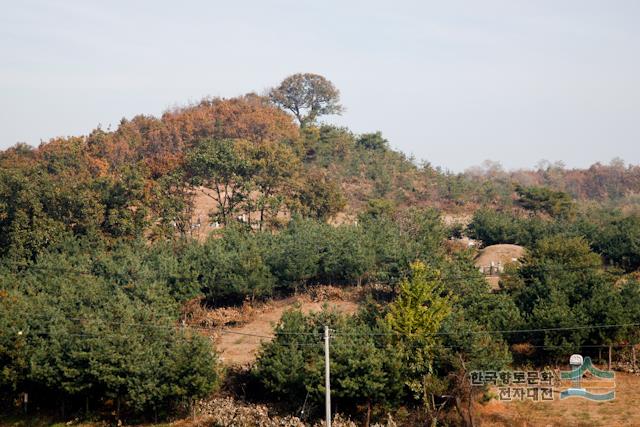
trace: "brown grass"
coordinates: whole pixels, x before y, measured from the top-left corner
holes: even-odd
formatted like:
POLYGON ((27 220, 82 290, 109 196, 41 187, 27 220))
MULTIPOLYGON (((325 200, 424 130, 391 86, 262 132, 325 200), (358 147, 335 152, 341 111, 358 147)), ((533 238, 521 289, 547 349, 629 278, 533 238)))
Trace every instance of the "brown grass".
POLYGON ((223 362, 230 365, 247 365, 254 361, 261 342, 271 340, 274 327, 286 310, 299 308, 305 313, 320 311, 326 303, 329 308, 333 308, 343 313, 352 314, 357 311, 359 294, 355 291, 349 291, 329 286, 314 289, 307 294, 295 296, 284 299, 256 305, 245 304, 239 309, 226 308, 214 310, 196 309, 197 314, 194 318, 202 325, 213 326, 231 325, 224 328, 231 333, 214 333, 217 349, 223 362))

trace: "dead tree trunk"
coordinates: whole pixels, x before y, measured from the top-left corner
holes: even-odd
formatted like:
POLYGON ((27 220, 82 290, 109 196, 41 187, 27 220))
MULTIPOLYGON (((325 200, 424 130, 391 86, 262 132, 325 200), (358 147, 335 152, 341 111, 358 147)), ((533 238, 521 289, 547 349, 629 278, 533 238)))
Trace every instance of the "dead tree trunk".
POLYGON ((435 398, 433 393, 430 394, 432 411, 433 415, 432 416, 431 427, 437 427, 438 410, 436 409, 435 398))
POLYGON ((461 380, 460 387, 461 394, 467 391, 467 412, 468 420, 463 418, 466 425, 470 427, 474 427, 473 406, 473 390, 471 384, 467 384, 467 374, 466 365, 462 356, 459 353, 459 359, 461 363, 462 369, 462 376, 461 380))
POLYGON ((462 406, 462 404, 461 400, 459 396, 455 396, 455 406, 457 411, 463 422, 466 426, 467 423, 462 406))

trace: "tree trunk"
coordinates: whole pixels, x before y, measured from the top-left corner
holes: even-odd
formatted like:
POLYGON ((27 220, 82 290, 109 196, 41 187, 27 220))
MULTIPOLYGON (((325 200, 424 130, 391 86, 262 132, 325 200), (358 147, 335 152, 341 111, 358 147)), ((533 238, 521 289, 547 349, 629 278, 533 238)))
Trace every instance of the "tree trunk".
MULTIPOLYGON (((470 383, 469 385, 468 392, 468 403, 467 407, 468 419, 468 427, 474 427, 473 406, 473 389, 470 383)), ((466 365, 462 356, 459 353, 459 358, 463 369, 462 386, 464 390, 467 380, 467 374, 466 365)))
POLYGON ((438 412, 436 408, 434 393, 430 394, 431 401, 432 411, 431 427, 435 427, 437 426, 438 412))
POLYGON ((365 423, 365 427, 369 427, 370 423, 371 411, 371 402, 369 399, 367 402, 367 410, 365 423))
POLYGON ((263 229, 264 211, 265 209, 263 205, 260 210, 260 211, 259 230, 262 231, 263 229))
POLYGON ((632 344, 632 367, 635 372, 636 369, 636 348, 635 344, 632 344))
POLYGON ((465 417, 464 411, 462 407, 462 403, 460 397, 456 395, 455 399, 455 403, 456 409, 460 416, 464 425, 468 426, 467 417, 465 417))
POLYGON ((468 406, 468 411, 467 409, 469 420, 469 425, 470 427, 474 427, 473 405, 473 403, 472 388, 469 389, 468 406))
POLYGON ((608 370, 610 371, 612 368, 612 345, 609 345, 608 352, 608 370))

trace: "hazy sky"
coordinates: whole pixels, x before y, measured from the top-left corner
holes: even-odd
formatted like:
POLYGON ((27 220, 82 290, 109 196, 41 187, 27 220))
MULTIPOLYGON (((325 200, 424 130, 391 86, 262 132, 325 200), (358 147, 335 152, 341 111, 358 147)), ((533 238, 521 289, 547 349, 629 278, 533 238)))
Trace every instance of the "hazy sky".
POLYGON ((158 115, 170 106, 186 104, 208 95, 229 97, 252 91, 262 92, 296 71, 325 74, 340 90, 347 113, 330 120, 359 132, 381 130, 395 148, 455 171, 493 159, 509 168, 532 166, 540 159, 562 160, 569 166, 582 166, 619 156, 628 162, 640 163, 640 0, 424 1, 185 1, 62 1, 0 0, 0 149, 21 141, 35 144, 54 136, 85 134, 99 124, 116 126, 120 119, 140 113, 158 115))

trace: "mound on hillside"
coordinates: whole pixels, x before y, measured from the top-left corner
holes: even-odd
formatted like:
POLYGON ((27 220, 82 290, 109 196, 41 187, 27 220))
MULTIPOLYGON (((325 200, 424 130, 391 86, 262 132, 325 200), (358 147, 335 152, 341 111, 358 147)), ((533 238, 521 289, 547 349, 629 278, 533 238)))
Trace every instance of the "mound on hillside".
POLYGON ((475 265, 479 267, 491 265, 492 261, 496 266, 499 262, 503 265, 514 262, 521 258, 524 254, 524 249, 522 246, 511 244, 497 244, 495 245, 487 246, 481 250, 475 260, 475 265))
POLYGON ((493 290, 499 289, 499 276, 504 270, 505 266, 521 259, 526 250, 521 246, 512 244, 496 244, 481 249, 474 262, 477 268, 486 275, 487 280, 493 290))

